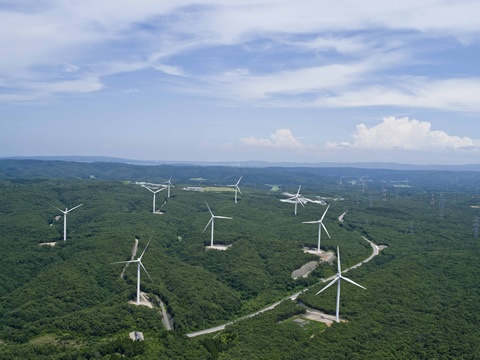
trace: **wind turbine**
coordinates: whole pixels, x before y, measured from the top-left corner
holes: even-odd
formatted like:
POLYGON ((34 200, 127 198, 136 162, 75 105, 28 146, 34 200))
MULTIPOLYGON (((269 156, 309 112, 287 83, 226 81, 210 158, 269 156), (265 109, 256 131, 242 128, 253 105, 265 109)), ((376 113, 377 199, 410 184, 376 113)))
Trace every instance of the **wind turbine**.
POLYGON ((323 226, 323 228, 330 239, 332 239, 331 238, 324 224, 323 225, 323 220, 329 208, 330 204, 329 204, 326 209, 320 220, 314 221, 302 222, 305 224, 312 224, 317 223, 319 224, 318 243, 318 247, 317 251, 319 252, 321 251, 320 247, 321 237, 321 230, 323 226))
POLYGON ((140 266, 142 267, 148 276, 151 280, 153 283, 153 279, 150 276, 148 272, 141 261, 142 258, 151 240, 151 237, 150 239, 142 253, 140 257, 135 260, 125 261, 115 262, 112 264, 125 263, 138 263, 137 274, 137 305, 141 304, 140 303, 140 266))
POLYGON ((292 201, 295 205, 295 207, 294 214, 297 215, 297 206, 299 202, 302 206, 302 207, 306 207, 305 206, 302 201, 303 197, 300 193, 301 185, 300 185, 298 190, 296 194, 292 194, 286 193, 284 194, 291 196, 290 198, 286 199, 281 199, 280 201, 292 203, 292 201))
POLYGON ((141 186, 145 188, 148 190, 153 193, 153 213, 155 213, 155 203, 156 193, 157 193, 165 189, 167 187, 163 187, 160 189, 155 191, 144 185, 141 186))
POLYGON ((167 198, 170 198, 170 189, 172 185, 171 181, 172 177, 172 175, 166 183, 168 191, 167 189, 167 198))
POLYGON ((242 178, 242 175, 237 182, 236 184, 230 185, 226 185, 229 187, 234 187, 235 189, 235 203, 237 203, 237 192, 240 192, 241 196, 242 195, 241 191, 238 185, 239 185, 240 182, 242 178))
POLYGON ((336 310, 336 321, 338 324, 339 320, 339 315, 340 293, 340 279, 342 279, 355 285, 361 288, 366 290, 366 288, 345 277, 341 275, 341 271, 340 258, 339 249, 337 245, 337 255, 338 259, 337 260, 338 272, 335 279, 332 281, 326 286, 315 295, 317 295, 332 285, 337 281, 338 281, 337 297, 336 310))
POLYGON ((208 204, 205 199, 205 202, 209 211, 211 215, 211 217, 209 221, 206 226, 202 232, 203 233, 204 233, 210 223, 212 224, 211 227, 211 245, 209 246, 213 247, 214 228, 214 220, 215 218, 228 219, 232 219, 231 217, 217 216, 214 215, 210 208, 208 204))
POLYGON ((65 211, 62 210, 54 206, 52 206, 64 214, 64 241, 66 241, 66 222, 67 224, 66 216, 68 213, 83 205, 84 204, 80 204, 71 209, 65 208, 65 211))

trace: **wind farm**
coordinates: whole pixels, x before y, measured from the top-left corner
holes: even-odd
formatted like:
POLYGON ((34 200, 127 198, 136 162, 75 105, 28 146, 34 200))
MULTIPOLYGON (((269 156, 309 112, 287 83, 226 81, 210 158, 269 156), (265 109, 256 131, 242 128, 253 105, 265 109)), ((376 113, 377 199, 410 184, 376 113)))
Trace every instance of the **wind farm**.
MULTIPOLYGON (((412 339, 409 332, 437 326, 427 308, 453 324, 474 325, 468 317, 451 316, 444 306, 458 306, 460 297, 474 303, 476 296, 475 279, 469 271, 476 268, 476 238, 472 228, 480 198, 472 197, 472 173, 455 175, 471 188, 447 192, 453 174, 446 172, 439 174, 390 171, 369 172, 369 191, 374 199, 382 199, 384 187, 388 187, 389 201, 370 201, 370 195, 363 192, 361 183, 332 184, 320 169, 311 177, 291 170, 243 169, 242 179, 231 168, 180 166, 175 168, 174 201, 166 201, 163 216, 151 216, 151 200, 137 185, 154 186, 170 178, 171 169, 167 167, 121 166, 89 164, 34 164, 44 167, 41 179, 8 180, 11 162, 3 168, 0 160, 0 191, 4 200, 0 208, 0 224, 4 230, 0 240, 5 251, 1 300, 0 339, 7 358, 28 358, 30 351, 45 351, 51 356, 81 355, 91 351, 113 355, 111 347, 145 358, 179 357, 188 358, 210 358, 215 351, 223 356, 263 358, 300 355, 306 358, 328 357, 339 352, 347 358, 359 345, 373 358, 380 347, 396 353, 391 347, 397 341, 406 347, 412 339), (60 226, 51 226, 52 209, 46 212, 45 204, 78 204, 85 198, 89 199, 88 207, 82 207, 81 219, 69 218, 69 229, 75 229, 73 241, 62 241, 54 247, 36 246, 63 236, 60 226), (307 188, 310 194, 322 194, 327 206, 306 206, 294 216, 282 201, 282 192, 266 184, 277 183, 279 189, 288 189, 300 179, 303 183, 289 199, 307 188), (232 202, 233 192, 213 191, 202 192, 183 190, 196 185, 199 171, 207 186, 222 188, 232 184, 231 178, 243 181, 241 201, 232 202), (440 218, 440 200, 431 205, 431 192, 442 188, 444 218, 440 218), (460 283, 461 295, 447 285, 460 274, 466 283, 460 283), (121 340, 132 331, 142 333, 145 341, 121 340), (76 179, 53 178, 59 171, 76 175, 76 179), (407 178, 411 187, 396 187, 396 178, 407 178), (473 260, 459 261, 467 249, 473 260), (336 254, 326 262, 317 254, 336 254), (102 180, 91 180, 92 167, 102 180), (132 250, 132 238, 138 239, 139 249, 132 250), (349 344, 346 350, 334 345, 338 341, 349 344), (106 174, 118 174, 122 177, 105 180, 106 174), (381 335, 373 334, 376 327, 383 328, 381 335), (119 265, 135 265, 125 267, 121 278, 119 265), (413 217, 416 231, 409 231, 413 217), (331 290, 337 282, 336 297, 331 290), (423 256, 426 249, 435 254, 423 256), (145 179, 141 185, 133 179, 145 179), (20 321, 21 327, 11 326, 20 321)), ((453 340, 474 352, 475 341, 453 340)), ((365 178, 365 170, 350 170, 350 178, 365 178)), ((443 339, 438 333, 431 344, 431 355, 437 354, 434 344, 443 339)), ((458 315, 470 313, 469 307, 456 307, 458 315)), ((447 346, 447 352, 458 355, 457 346, 447 346)))

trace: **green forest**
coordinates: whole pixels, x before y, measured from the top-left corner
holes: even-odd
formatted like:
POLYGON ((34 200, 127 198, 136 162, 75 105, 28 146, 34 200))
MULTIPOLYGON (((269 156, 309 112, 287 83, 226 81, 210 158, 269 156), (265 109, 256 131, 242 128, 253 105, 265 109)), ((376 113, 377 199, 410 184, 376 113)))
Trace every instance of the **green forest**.
POLYGON ((480 172, 374 170, 347 168, 250 168, 195 166, 139 166, 122 164, 21 160, 0 160, 0 359, 8 359, 382 359, 480 359, 480 242, 478 231, 480 212, 480 172), (334 252, 339 246, 343 270, 370 257, 373 249, 364 237, 385 248, 370 261, 348 271, 347 277, 366 287, 366 291, 342 282, 340 305, 341 322, 328 325, 314 321, 296 322, 308 309, 334 315, 336 303, 336 285, 315 296, 326 285, 322 280, 336 274, 337 262, 322 263, 305 278, 292 279, 292 272, 319 257, 302 250, 317 245, 318 227, 301 223, 320 219, 327 206, 309 202, 294 215, 294 204, 280 202, 283 192, 295 193, 301 184, 304 197, 324 200, 331 206, 323 221, 331 237, 322 234, 322 250, 334 252), (129 265, 122 280, 123 265, 113 263, 130 260, 136 238, 139 254, 152 239, 141 260, 151 278, 141 269, 141 289, 152 301, 154 308, 129 304, 136 299, 137 264, 129 265), (202 233, 210 218, 205 200, 215 214, 234 218, 215 221, 215 244, 232 245, 227 251, 205 250, 210 243, 210 227, 202 233), (156 194, 156 209, 162 213, 152 213, 152 193, 135 182, 165 183, 172 176, 171 198, 165 190, 156 194), (56 208, 72 207, 84 204, 67 215, 67 240, 63 241, 63 215, 56 208), (235 205, 233 192, 220 188, 235 183, 242 175, 241 192, 235 205), (173 320, 173 330, 167 330, 162 322, 160 300, 173 320), (231 322, 224 330, 193 337, 187 334, 231 322), (144 333, 145 341, 131 341, 127 335, 134 330, 144 333), (282 300, 274 309, 249 318, 244 317, 282 300), (186 191, 184 187, 218 187, 220 191, 186 191), (306 289, 294 302, 287 297, 306 289))

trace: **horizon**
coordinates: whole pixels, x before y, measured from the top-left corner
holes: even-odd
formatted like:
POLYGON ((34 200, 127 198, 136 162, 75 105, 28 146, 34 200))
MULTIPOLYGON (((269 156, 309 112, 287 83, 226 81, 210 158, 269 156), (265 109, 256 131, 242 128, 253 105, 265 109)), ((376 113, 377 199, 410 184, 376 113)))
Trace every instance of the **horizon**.
POLYGON ((479 118, 480 74, 475 59, 480 50, 480 25, 476 18, 480 5, 466 0, 448 4, 442 1, 405 1, 400 4, 379 4, 374 0, 342 7, 331 3, 307 0, 294 4, 285 0, 271 1, 235 0, 227 4, 217 1, 148 2, 122 3, 107 0, 92 13, 93 2, 74 3, 51 0, 40 2, 8 2, 0 7, 2 37, 0 47, 7 55, 0 62, 0 112, 2 116, 0 139, 0 157, 31 156, 101 156, 148 161, 193 162, 246 162, 251 161, 309 163, 390 163, 420 165, 477 165, 480 153, 479 118))
POLYGON ((89 163, 103 162, 110 163, 121 163, 130 165, 145 166, 170 165, 179 166, 222 166, 229 167, 262 168, 274 167, 285 168, 305 167, 316 168, 352 168, 376 170, 406 170, 404 171, 427 170, 468 171, 480 171, 480 162, 465 164, 417 164, 393 162, 291 162, 252 160, 240 161, 204 161, 182 160, 177 161, 165 160, 149 160, 121 158, 117 157, 72 155, 68 156, 22 156, 0 157, 0 160, 21 160, 54 161, 89 163))

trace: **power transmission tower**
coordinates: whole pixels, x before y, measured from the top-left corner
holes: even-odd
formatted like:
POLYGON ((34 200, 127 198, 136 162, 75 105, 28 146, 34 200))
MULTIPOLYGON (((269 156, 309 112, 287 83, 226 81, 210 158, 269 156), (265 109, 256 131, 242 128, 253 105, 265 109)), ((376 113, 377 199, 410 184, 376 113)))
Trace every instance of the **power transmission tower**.
POLYGON ((439 216, 442 220, 444 217, 444 213, 445 197, 444 199, 443 194, 441 194, 440 203, 440 211, 439 216))

